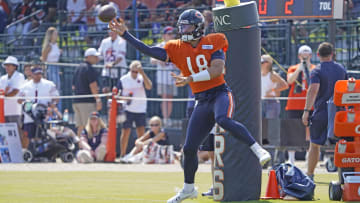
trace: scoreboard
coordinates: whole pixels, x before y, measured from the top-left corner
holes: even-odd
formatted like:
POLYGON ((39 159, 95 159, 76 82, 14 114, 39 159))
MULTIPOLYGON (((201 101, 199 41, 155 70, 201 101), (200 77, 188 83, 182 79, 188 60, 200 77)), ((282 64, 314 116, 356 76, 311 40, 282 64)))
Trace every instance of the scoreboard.
MULTIPOLYGON (((240 0, 241 3, 253 1, 256 1, 258 9, 259 17, 262 19, 303 19, 317 18, 320 19, 341 19, 343 16, 343 0, 240 0)), ((216 4, 223 3, 223 0, 216 0, 216 4)))

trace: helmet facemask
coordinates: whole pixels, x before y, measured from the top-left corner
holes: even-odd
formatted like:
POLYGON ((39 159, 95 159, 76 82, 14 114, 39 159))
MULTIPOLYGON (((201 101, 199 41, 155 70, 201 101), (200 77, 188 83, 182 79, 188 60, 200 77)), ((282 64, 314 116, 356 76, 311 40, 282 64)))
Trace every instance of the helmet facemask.
POLYGON ((182 41, 186 42, 199 39, 204 33, 204 18, 200 12, 193 9, 189 9, 189 10, 184 11, 180 16, 177 24, 181 38, 182 41))

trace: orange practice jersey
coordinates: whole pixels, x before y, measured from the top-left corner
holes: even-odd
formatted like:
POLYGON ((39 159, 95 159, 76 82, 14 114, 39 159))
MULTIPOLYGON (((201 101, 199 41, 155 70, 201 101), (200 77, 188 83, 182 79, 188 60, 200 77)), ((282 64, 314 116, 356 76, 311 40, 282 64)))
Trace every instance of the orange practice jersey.
MULTIPOLYGON (((222 49, 226 53, 228 46, 228 42, 225 35, 220 33, 214 33, 202 37, 197 47, 193 48, 190 43, 184 42, 179 39, 177 40, 172 40, 166 43, 165 48, 170 59, 180 70, 183 76, 189 76, 204 70, 210 66, 211 60, 211 55, 215 52, 222 49)), ((197 93, 208 90, 214 87, 221 85, 225 83, 224 76, 222 73, 221 76, 212 79, 207 81, 195 82, 189 83, 190 86, 193 93, 197 93)))

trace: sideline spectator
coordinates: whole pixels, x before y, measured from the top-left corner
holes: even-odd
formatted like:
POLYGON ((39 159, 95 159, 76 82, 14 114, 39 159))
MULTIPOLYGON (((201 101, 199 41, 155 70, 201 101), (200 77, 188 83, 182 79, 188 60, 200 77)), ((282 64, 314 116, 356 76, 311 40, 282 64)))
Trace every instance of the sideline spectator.
MULTIPOLYGON (((10 23, 12 23, 25 17, 29 16, 31 13, 31 0, 23 0, 23 3, 19 4, 11 14, 9 18, 10 19, 10 23)), ((15 39, 17 35, 23 35, 23 36, 29 32, 31 30, 32 26, 32 22, 29 18, 28 20, 23 21, 20 23, 16 23, 18 24, 9 27, 8 29, 8 33, 10 37, 10 40, 14 40, 15 39)))
POLYGON ((343 13, 344 18, 343 19, 347 20, 358 19, 360 15, 360 0, 344 0, 343 13))
MULTIPOLYGON (((156 74, 157 82, 157 94, 161 96, 164 99, 170 99, 174 97, 172 96, 177 96, 177 89, 174 79, 170 76, 171 71, 177 71, 176 66, 172 63, 166 63, 153 58, 151 58, 151 63, 157 65, 157 76, 156 74)), ((170 118, 172 111, 172 101, 163 101, 161 104, 161 108, 164 124, 164 126, 171 126, 171 122, 170 118)), ((167 42, 171 40, 175 39, 175 32, 174 34, 175 28, 168 26, 164 28, 162 37, 164 41, 157 45, 159 47, 164 47, 167 42)))
MULTIPOLYGON (((24 83, 25 79, 23 74, 17 71, 19 64, 17 58, 13 57, 14 56, 9 56, 3 63, 3 68, 5 68, 7 74, 1 76, 0 81, 0 89, 4 89, 6 97, 12 97, 17 96, 21 87, 24 83)), ((5 99, 4 106, 5 122, 9 123, 13 122, 17 124, 19 134, 20 134, 23 147, 26 147, 26 141, 21 130, 22 123, 21 120, 21 105, 18 104, 16 100, 12 99, 5 99)))
POLYGON ((4 31, 7 25, 8 21, 8 15, 10 13, 6 11, 9 11, 7 5, 5 1, 1 0, 0 1, 0 34, 4 33, 4 31))
POLYGON ((85 0, 67 0, 67 4, 68 20, 69 28, 68 30, 72 31, 79 30, 80 28, 80 26, 85 26, 85 25, 87 21, 85 15, 86 9, 87 9, 85 0))
POLYGON ((327 102, 333 95, 335 84, 338 80, 347 80, 347 74, 343 66, 333 61, 333 54, 334 50, 333 45, 327 42, 324 42, 319 45, 317 53, 320 60, 320 65, 311 72, 310 83, 306 98, 306 102, 302 118, 303 124, 306 126, 310 126, 310 143, 308 159, 308 169, 307 173, 310 178, 314 179, 314 171, 319 159, 320 151, 320 146, 325 144, 327 137, 328 114, 327 109, 327 102), (314 105, 314 111, 310 118, 310 111, 314 105))
POLYGON ((145 146, 149 145, 152 142, 156 143, 160 145, 169 145, 168 138, 166 134, 162 128, 161 118, 157 116, 153 116, 150 120, 149 122, 150 130, 149 130, 139 138, 135 141, 135 145, 134 147, 123 159, 125 162, 136 163, 140 162, 143 154, 141 152, 144 150, 145 146))
POLYGON ((120 71, 122 76, 125 72, 125 68, 127 67, 126 58, 126 41, 115 33, 109 30, 109 37, 103 39, 98 50, 100 56, 104 61, 104 66, 102 73, 103 81, 102 79, 103 92, 110 92, 112 87, 116 86, 119 76, 118 69, 122 70, 120 71))
POLYGON ((209 9, 211 5, 207 5, 208 2, 204 0, 193 0, 189 2, 178 7, 180 9, 184 9, 197 8, 195 9, 201 12, 205 10, 205 9, 209 9))
POLYGON ((49 25, 47 24, 51 23, 55 23, 57 19, 56 17, 57 5, 58 0, 35 0, 33 4, 32 11, 32 13, 38 10, 42 10, 40 13, 35 16, 32 20, 32 28, 39 27, 37 26, 42 25, 40 28, 40 32, 45 32, 47 29, 49 25))
MULTIPOLYGON (((59 62, 60 54, 61 56, 61 50, 60 50, 57 42, 58 38, 58 32, 56 28, 54 27, 49 27, 47 31, 46 32, 42 47, 42 53, 41 58, 40 58, 42 62, 47 62, 54 63, 59 62)), ((57 89, 61 90, 59 66, 55 65, 47 65, 46 71, 47 73, 47 79, 54 82, 57 88, 57 89)))
POLYGON ((31 81, 32 77, 32 73, 31 70, 32 64, 25 64, 23 68, 24 74, 26 78, 25 81, 25 83, 31 81))
POLYGON ((279 100, 271 98, 280 96, 280 92, 285 90, 289 87, 286 81, 279 76, 272 68, 273 62, 271 56, 267 55, 262 55, 261 58, 261 84, 262 90, 261 88, 262 108, 262 117, 264 118, 271 119, 278 118, 280 114, 280 104, 279 100))
MULTIPOLYGON (((310 77, 310 72, 317 66, 311 64, 312 50, 309 46, 304 45, 299 48, 298 53, 298 58, 301 62, 299 64, 291 66, 288 70, 287 81, 290 86, 289 96, 288 94, 289 99, 287 102, 286 110, 287 118, 292 119, 301 119, 302 114, 305 104, 305 99, 296 99, 296 97, 306 97, 307 90, 310 77)), ((288 151, 289 159, 290 163, 294 164, 295 160, 295 151, 292 150, 288 151)))
MULTIPOLYGON (((123 124, 122 134, 120 139, 121 151, 121 157, 120 162, 126 153, 129 138, 133 124, 135 121, 137 136, 138 138, 145 133, 145 123, 146 125, 145 117, 147 106, 147 100, 129 100, 125 108, 126 116, 126 120, 123 124)), ((145 73, 143 69, 140 61, 134 60, 130 65, 130 71, 126 75, 122 76, 117 86, 121 93, 122 96, 131 96, 139 98, 146 98, 146 94, 145 89, 149 91, 152 87, 152 82, 145 73)))
POLYGON ((108 27, 108 23, 104 22, 101 21, 98 16, 101 7, 108 4, 114 7, 115 7, 117 14, 116 16, 118 17, 120 16, 120 12, 119 8, 117 4, 113 2, 109 2, 109 0, 98 0, 94 6, 90 9, 90 11, 93 10, 95 15, 95 23, 97 31, 102 31, 107 29, 108 27))
POLYGON ((157 11, 156 13, 157 13, 156 21, 159 22, 166 22, 171 25, 174 24, 176 19, 175 18, 173 14, 174 13, 176 8, 176 4, 173 1, 169 0, 161 0, 161 3, 156 7, 157 11))
POLYGON ((22 0, 7 0, 7 2, 12 12, 13 10, 14 12, 14 10, 18 5, 22 3, 22 0))
POLYGON ((78 162, 83 163, 90 163, 94 161, 94 160, 99 161, 104 161, 106 153, 106 149, 107 135, 108 131, 106 126, 104 122, 100 117, 99 112, 93 111, 87 121, 86 125, 82 132, 80 136, 80 140, 79 145, 80 149, 77 154, 77 158, 78 162))
POLYGON ((192 0, 174 0, 174 2, 177 7, 181 6, 190 2, 192 0))
MULTIPOLYGON (((138 18, 139 28, 147 28, 147 29, 151 28, 150 23, 151 25, 150 11, 149 13, 148 7, 139 0, 136 0, 136 7, 138 14, 138 18)), ((129 4, 130 3, 128 8, 126 8, 125 13, 125 19, 127 23, 131 23, 133 14, 132 1, 133 0, 128 0, 129 4)), ((146 37, 148 34, 148 32, 141 31, 140 33, 139 31, 139 37, 140 39, 146 37)))
MULTIPOLYGON (((24 84, 20 90, 19 96, 24 97, 36 97, 34 98, 30 100, 34 103, 40 103, 52 107, 56 106, 58 99, 40 98, 38 99, 37 97, 52 96, 57 96, 59 95, 55 85, 53 82, 42 78, 43 71, 42 67, 38 66, 34 66, 31 68, 32 74, 32 80, 24 84)), ((28 115, 24 113, 24 122, 23 129, 26 133, 31 142, 34 141, 36 130, 36 126, 32 118, 28 115)), ((19 99, 18 102, 20 104, 26 100, 23 99, 19 99)))
MULTIPOLYGON (((99 91, 98 90, 98 74, 92 66, 97 63, 98 63, 99 59, 99 53, 94 48, 90 48, 85 51, 85 62, 80 64, 80 65, 76 70, 73 78, 72 87, 74 91, 75 95, 91 95, 89 94, 97 95, 99 91)), ((83 130, 90 113, 96 110, 100 111, 102 107, 102 103, 100 98, 97 96, 90 98, 78 98, 74 99, 72 105, 75 115, 76 124, 77 130, 77 135, 80 136, 82 131, 83 130)))

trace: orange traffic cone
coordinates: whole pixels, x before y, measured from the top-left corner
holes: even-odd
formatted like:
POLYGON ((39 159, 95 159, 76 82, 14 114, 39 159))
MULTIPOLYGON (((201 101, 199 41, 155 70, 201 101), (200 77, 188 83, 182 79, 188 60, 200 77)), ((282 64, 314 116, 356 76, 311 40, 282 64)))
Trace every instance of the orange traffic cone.
POLYGON ((279 192, 278 185, 276 177, 275 170, 270 170, 269 178, 268 182, 267 189, 265 196, 266 197, 261 197, 261 199, 281 199, 279 192))

